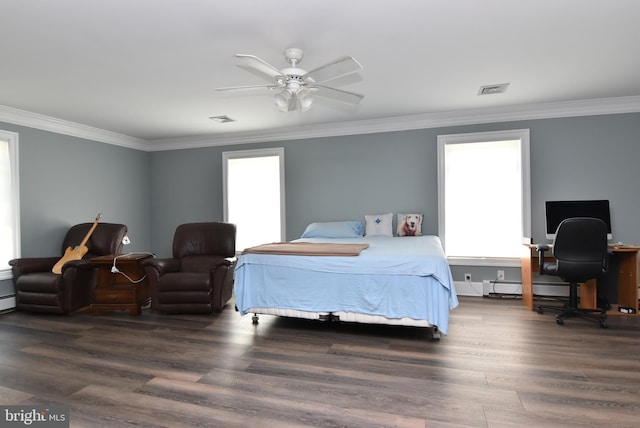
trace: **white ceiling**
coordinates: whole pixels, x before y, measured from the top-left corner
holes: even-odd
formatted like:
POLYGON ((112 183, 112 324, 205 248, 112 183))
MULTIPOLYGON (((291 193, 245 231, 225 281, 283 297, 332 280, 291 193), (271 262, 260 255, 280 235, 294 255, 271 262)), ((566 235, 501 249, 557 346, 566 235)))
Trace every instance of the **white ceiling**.
POLYGON ((188 139, 219 139, 309 129, 329 129, 364 123, 387 123, 419 117, 444 117, 470 111, 506 112, 530 106, 628 97, 637 110, 640 98, 640 1, 634 0, 277 0, 60 0, 50 1, 0 0, 3 21, 0 27, 0 105, 160 144, 188 139), (254 54, 279 68, 286 66, 283 53, 285 47, 301 47, 306 55, 299 66, 309 70, 350 54, 365 67, 359 74, 332 81, 329 86, 366 95, 357 108, 318 98, 308 112, 279 112, 274 105, 272 92, 221 93, 214 90, 219 87, 270 83, 261 76, 238 67, 234 53, 254 54), (478 96, 480 85, 510 83, 505 94, 478 96), (229 115, 238 121, 219 125, 208 117, 229 115))

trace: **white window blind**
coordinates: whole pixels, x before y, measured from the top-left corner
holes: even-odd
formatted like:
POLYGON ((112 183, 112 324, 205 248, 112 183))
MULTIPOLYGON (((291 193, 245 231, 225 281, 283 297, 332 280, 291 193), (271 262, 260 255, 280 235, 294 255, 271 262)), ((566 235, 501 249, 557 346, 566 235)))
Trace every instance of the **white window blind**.
POLYGON ((8 262, 9 260, 20 256, 19 192, 18 173, 18 134, 11 132, 0 130, 0 279, 6 279, 11 277, 8 262))
POLYGON ((284 148, 271 149, 223 152, 224 214, 225 221, 237 224, 236 250, 241 251, 246 248, 266 243, 285 241, 284 166, 284 148))
POLYGON ((438 136, 439 178, 439 233, 449 258, 485 260, 489 265, 499 259, 519 259, 522 251, 522 238, 530 235, 529 130, 514 130, 482 133, 448 135, 438 136))

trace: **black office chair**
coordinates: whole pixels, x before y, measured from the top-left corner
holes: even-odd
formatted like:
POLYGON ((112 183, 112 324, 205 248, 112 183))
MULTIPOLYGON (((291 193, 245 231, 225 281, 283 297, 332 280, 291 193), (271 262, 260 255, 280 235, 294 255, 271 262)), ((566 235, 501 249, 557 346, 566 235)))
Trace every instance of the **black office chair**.
POLYGON ((578 316, 598 321, 601 327, 606 328, 606 308, 581 308, 578 304, 578 285, 592 279, 596 279, 606 272, 608 257, 607 232, 606 224, 602 220, 594 218, 578 217, 565 219, 558 226, 552 248, 553 255, 557 261, 544 263, 544 252, 552 249, 547 245, 538 245, 539 256, 540 274, 557 276, 569 283, 570 290, 569 301, 562 307, 537 305, 537 312, 542 314, 545 309, 560 311, 556 318, 557 323, 562 325, 565 318, 578 316))

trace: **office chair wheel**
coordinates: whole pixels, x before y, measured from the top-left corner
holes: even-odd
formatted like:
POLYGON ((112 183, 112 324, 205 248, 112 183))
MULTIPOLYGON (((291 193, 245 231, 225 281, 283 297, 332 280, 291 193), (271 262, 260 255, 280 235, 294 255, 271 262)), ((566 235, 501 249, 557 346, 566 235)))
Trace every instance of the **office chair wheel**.
POLYGON ((564 324, 564 320, 563 319, 560 315, 556 315, 556 321, 558 325, 562 325, 564 324))
POLYGON ((606 316, 602 316, 599 320, 599 324, 601 328, 608 328, 608 326, 606 322, 606 316))
POLYGON ((539 314, 543 314, 544 312, 543 308, 539 306, 537 308, 537 313, 539 314))

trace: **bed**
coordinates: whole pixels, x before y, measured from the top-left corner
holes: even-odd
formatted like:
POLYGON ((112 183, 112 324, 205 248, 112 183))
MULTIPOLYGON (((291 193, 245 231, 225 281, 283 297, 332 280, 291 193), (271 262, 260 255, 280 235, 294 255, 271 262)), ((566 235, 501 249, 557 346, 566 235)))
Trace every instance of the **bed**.
POLYGON ((379 236, 347 238, 302 238, 292 243, 364 244, 368 247, 356 255, 312 255, 247 252, 240 255, 235 272, 235 292, 236 306, 242 315, 253 313, 255 323, 259 314, 264 314, 312 319, 425 327, 431 328, 435 339, 448 332, 449 311, 459 305, 449 266, 440 241, 436 235, 409 237, 379 236))

